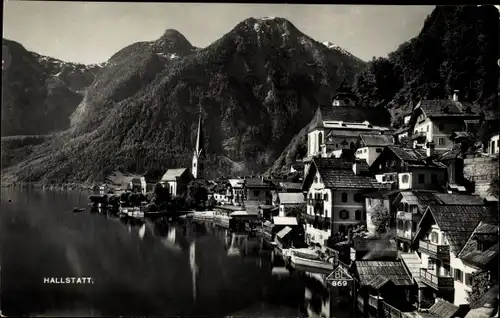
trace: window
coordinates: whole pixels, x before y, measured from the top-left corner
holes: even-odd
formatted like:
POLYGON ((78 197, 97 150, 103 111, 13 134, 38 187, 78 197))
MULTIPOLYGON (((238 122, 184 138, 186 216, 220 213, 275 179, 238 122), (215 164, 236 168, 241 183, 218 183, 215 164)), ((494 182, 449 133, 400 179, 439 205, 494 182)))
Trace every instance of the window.
POLYGON ((193 165, 194 169, 196 166, 196 162, 194 162, 193 165))
POLYGON ((470 287, 472 284, 472 275, 468 273, 465 273, 464 278, 465 285, 470 287))
POLYGON ((328 201, 328 193, 325 193, 324 196, 324 201, 328 201))
POLYGON ((347 193, 342 193, 341 196, 341 200, 344 204, 345 203, 348 201, 348 197, 347 193))
POLYGON ((371 208, 372 204, 372 198, 368 198, 368 206, 370 206, 371 208))
POLYGON ((346 210, 341 210, 340 213, 340 219, 344 220, 349 218, 349 212, 346 210))
POLYGON ((376 148, 376 153, 381 153, 382 151, 382 149, 380 148, 376 148))
POLYGON ((382 176, 382 182, 385 182, 386 180, 386 176, 384 176, 386 175, 382 176))
POLYGON ((418 174, 418 182, 419 184, 423 184, 425 181, 425 175, 423 174, 418 174))
POLYGON ((431 183, 435 185, 438 184, 438 179, 437 174, 433 173, 431 175, 431 183))
POLYGON ((314 179, 314 183, 318 183, 318 177, 317 175, 314 179))
POLYGON ((463 282, 463 276, 462 271, 458 269, 454 269, 454 278, 456 281, 463 282))
MULTIPOLYGON (((364 149, 363 152, 366 153, 367 153, 367 149, 364 149)), ((494 147, 493 146, 493 148, 494 148, 494 147)))
POLYGON ((321 132, 318 134, 318 148, 321 148, 321 146, 323 142, 323 136, 321 132))
POLYGON ((412 222, 412 232, 416 232, 417 224, 416 222, 412 222))
POLYGON ((362 219, 362 214, 361 210, 356 210, 355 213, 355 219, 359 221, 362 219))
POLYGON ((408 183, 409 181, 409 176, 406 174, 405 173, 402 177, 402 183, 408 183))
POLYGON ((438 140, 438 145, 444 145, 445 143, 445 139, 443 137, 439 137, 438 140))
POLYGON ((430 270, 434 270, 435 268, 435 260, 431 258, 428 259, 428 264, 427 269, 430 270))
POLYGON ((440 131, 444 130, 444 124, 442 123, 441 122, 438 126, 438 128, 440 131))
POLYGON ((360 203, 358 202, 362 202, 363 197, 360 193, 356 193, 354 196, 354 201, 360 203))
POLYGON ((432 232, 430 236, 430 241, 433 243, 437 244, 438 242, 438 233, 434 232, 432 232))
POLYGON ((414 134, 418 134, 418 130, 415 130, 414 134))

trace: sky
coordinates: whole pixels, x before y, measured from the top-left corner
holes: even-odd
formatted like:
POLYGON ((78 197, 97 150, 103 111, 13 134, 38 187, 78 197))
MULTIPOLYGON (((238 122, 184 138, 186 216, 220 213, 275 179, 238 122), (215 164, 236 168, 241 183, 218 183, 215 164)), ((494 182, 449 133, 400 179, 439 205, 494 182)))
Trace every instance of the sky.
POLYGON ((374 56, 385 56, 404 42, 417 35, 434 6, 326 5, 266 4, 188 3, 130 3, 35 1, 4 0, 3 37, 21 43, 26 49, 66 61, 88 64, 104 62, 121 49, 135 42, 156 40, 168 29, 175 29, 182 33, 194 46, 203 47, 207 46, 228 32, 240 22, 250 17, 259 18, 269 16, 286 18, 304 33, 321 42, 332 42, 364 60, 369 60, 374 56))

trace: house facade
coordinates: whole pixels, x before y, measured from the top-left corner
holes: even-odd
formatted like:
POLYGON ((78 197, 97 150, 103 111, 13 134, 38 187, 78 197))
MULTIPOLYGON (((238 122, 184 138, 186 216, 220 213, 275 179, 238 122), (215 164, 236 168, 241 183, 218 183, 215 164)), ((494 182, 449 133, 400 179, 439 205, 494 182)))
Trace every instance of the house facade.
POLYGON ((244 186, 245 184, 245 180, 241 179, 229 179, 228 181, 226 195, 229 204, 238 205, 242 205, 244 200, 245 194, 245 190, 244 186))
POLYGON ((355 153, 355 157, 366 161, 368 165, 371 165, 377 158, 385 147, 394 144, 393 138, 391 135, 375 134, 360 134, 357 143, 357 149, 355 153))
POLYGON ((435 152, 442 153, 449 149, 453 146, 453 142, 450 138, 454 132, 465 130, 466 122, 472 120, 476 121, 481 119, 478 106, 467 102, 460 102, 458 98, 458 92, 457 90, 451 99, 447 100, 422 100, 414 107, 409 124, 411 128, 409 131, 415 148, 421 148, 425 147, 427 143, 431 142, 435 144, 435 152))
POLYGON ((279 216, 282 217, 288 216, 288 214, 295 210, 296 210, 296 208, 304 205, 305 203, 304 197, 303 193, 278 193, 279 216))
POLYGON ((317 243, 324 245, 332 234, 340 232, 346 234, 349 227, 366 223, 366 218, 364 197, 364 193, 376 190, 378 186, 375 180, 365 175, 356 174, 353 170, 353 164, 340 159, 328 158, 314 158, 305 178, 303 186, 303 190, 307 192, 306 231, 306 236, 309 243, 317 243))
POLYGON ((385 147, 379 157, 374 161, 370 167, 370 171, 374 174, 378 182, 392 184, 393 187, 401 190, 420 189, 424 190, 435 189, 441 189, 446 182, 446 166, 432 158, 434 153, 420 149, 408 148, 396 145, 385 147))
POLYGON ((272 191, 276 188, 274 184, 269 180, 268 180, 263 177, 258 178, 245 179, 245 191, 244 193, 245 197, 245 201, 257 201, 261 203, 261 204, 270 205, 272 204, 272 191))
POLYGON ((482 220, 490 220, 492 216, 488 209, 483 206, 441 205, 429 205, 419 223, 416 238, 418 242, 418 249, 421 255, 422 265, 420 272, 420 280, 427 288, 421 289, 420 300, 441 298, 457 305, 467 304, 466 297, 468 287, 473 269, 469 266, 465 266, 460 257, 460 253, 465 246, 468 239, 482 220))
POLYGON ((488 147, 488 154, 498 154, 499 152, 500 147, 499 142, 500 135, 497 133, 498 134, 494 134, 489 140, 488 147))
POLYGON ((191 173, 187 168, 180 168, 176 169, 168 169, 161 179, 160 182, 164 187, 168 187, 170 196, 173 197, 183 195, 187 192, 187 186, 194 178, 191 173))

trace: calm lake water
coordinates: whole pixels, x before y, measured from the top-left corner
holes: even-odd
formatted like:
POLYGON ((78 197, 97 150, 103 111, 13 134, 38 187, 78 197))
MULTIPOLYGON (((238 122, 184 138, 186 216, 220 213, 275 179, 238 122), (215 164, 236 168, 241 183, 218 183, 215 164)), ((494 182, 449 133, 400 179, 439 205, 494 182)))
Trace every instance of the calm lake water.
MULTIPOLYGON (((75 316, 140 315, 189 316, 263 315, 268 316, 330 316, 327 303, 333 297, 318 281, 299 271, 289 273, 279 264, 272 264, 270 254, 265 252, 242 256, 228 255, 231 234, 226 230, 208 223, 198 223, 191 221, 180 221, 173 224, 160 219, 143 224, 88 211, 73 214, 73 207, 86 207, 88 194, 75 191, 62 192, 27 189, 1 189, 1 295, 1 308, 3 315, 75 316), (45 277, 92 277, 92 284, 44 284, 45 277)), ((334 309, 330 317, 349 317, 348 310, 334 309)))

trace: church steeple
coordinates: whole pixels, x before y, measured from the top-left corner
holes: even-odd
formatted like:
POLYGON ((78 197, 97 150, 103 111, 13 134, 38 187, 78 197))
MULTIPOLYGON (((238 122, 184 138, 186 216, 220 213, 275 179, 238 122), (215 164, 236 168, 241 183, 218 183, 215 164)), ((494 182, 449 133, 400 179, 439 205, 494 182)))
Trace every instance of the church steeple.
POLYGON ((194 152, 192 163, 192 175, 196 178, 203 178, 203 161, 205 155, 204 146, 204 140, 202 122, 202 110, 200 105, 200 111, 199 118, 197 135, 196 142, 196 146, 194 152))

